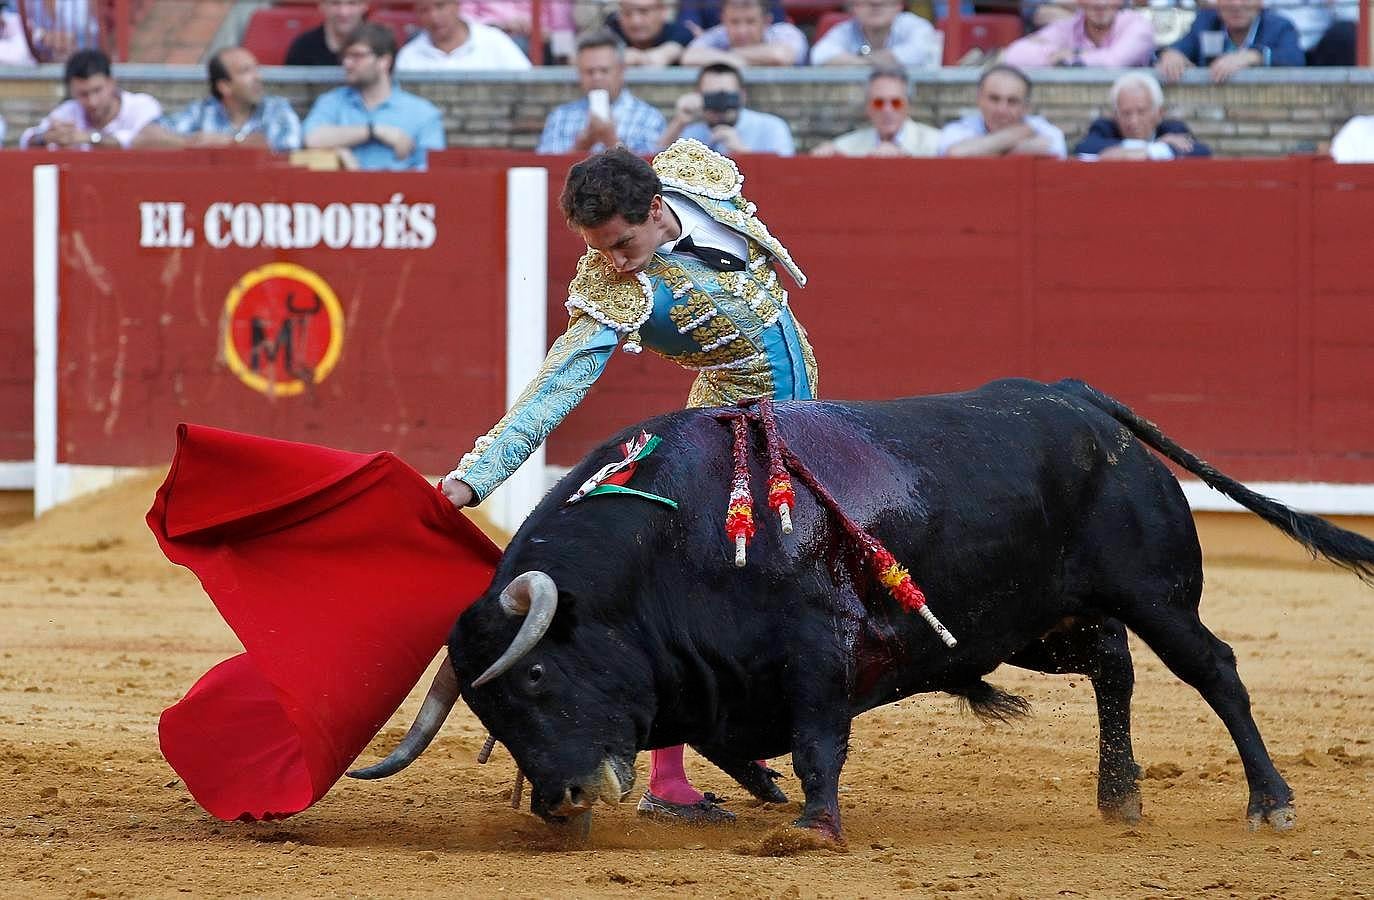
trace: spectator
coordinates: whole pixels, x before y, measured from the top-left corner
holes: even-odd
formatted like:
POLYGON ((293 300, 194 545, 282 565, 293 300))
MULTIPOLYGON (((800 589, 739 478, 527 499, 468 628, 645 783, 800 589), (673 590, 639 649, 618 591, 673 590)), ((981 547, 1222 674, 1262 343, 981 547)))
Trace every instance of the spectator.
POLYGON ((0 114, 0 146, 3 146, 4 139, 7 131, 7 124, 3 116, 0 114))
POLYGON ((0 66, 35 66, 36 62, 24 33, 23 24, 18 14, 8 8, 0 9, 0 66))
POLYGON ((1143 72, 1130 72, 1116 79, 1110 90, 1108 99, 1115 115, 1099 118, 1092 123, 1087 134, 1074 148, 1074 154, 1095 156, 1101 159, 1140 160, 1169 160, 1186 156, 1204 157, 1212 155, 1210 149, 1195 138, 1185 122, 1163 118, 1163 94, 1159 82, 1150 74, 1143 72))
MULTIPOLYGON (((523 52, 529 53, 532 25, 530 0, 467 0, 468 18, 472 21, 495 27, 509 35, 523 52)), ((541 29, 543 37, 547 42, 552 56, 564 61, 572 54, 576 33, 572 7, 574 0, 542 0, 541 29)))
POLYGON ((288 101, 281 96, 265 96, 260 69, 252 53, 243 47, 227 47, 213 54, 208 64, 209 95, 191 104, 176 117, 166 117, 145 127, 134 140, 134 147, 217 146, 231 144, 268 147, 275 152, 289 152, 300 148, 302 143, 301 122, 288 101))
POLYGON ((341 64, 340 56, 345 39, 362 23, 367 9, 367 0, 320 0, 319 7, 323 20, 321 25, 303 33, 293 40, 287 52, 284 64, 288 66, 337 66, 341 64))
POLYGON ((109 57, 99 50, 79 50, 67 60, 64 72, 64 84, 70 98, 61 103, 38 124, 24 131, 19 142, 20 147, 39 147, 101 150, 128 148, 143 128, 160 117, 163 109, 151 95, 121 90, 112 75, 109 57))
POLYGON ((592 153, 623 144, 634 153, 644 155, 654 152, 666 123, 659 111, 624 88, 625 67, 624 48, 617 37, 607 30, 603 29, 585 35, 578 41, 575 60, 583 97, 554 109, 549 115, 536 150, 540 153, 592 153), (605 107, 598 110, 592 106, 605 100, 605 107))
MULTIPOLYGON (((88 0, 43 0, 39 2, 28 1, 23 4, 23 23, 33 56, 45 61, 63 61, 82 48, 98 48, 100 35, 99 19, 109 13, 108 7, 88 0)), ((10 4, 19 7, 17 2, 10 4)))
POLYGON ((1137 67, 1151 65, 1155 50, 1154 30, 1150 19, 1143 13, 1122 8, 1123 0, 1077 0, 1078 11, 1073 17, 1057 19, 1034 33, 1015 41, 1007 47, 1001 61, 1017 67, 1068 66, 1117 67, 1137 67))
POLYGON ((787 123, 777 116, 748 109, 744 105, 747 100, 740 71, 726 63, 714 63, 704 67, 698 75, 696 91, 684 95, 677 100, 674 115, 660 141, 665 148, 680 138, 694 139, 727 156, 743 153, 767 153, 791 157, 795 152, 793 136, 787 123))
POLYGON ((749 66, 793 66, 806 64, 808 46, 806 38, 798 28, 785 22, 772 22, 764 0, 722 0, 721 23, 705 31, 688 45, 681 60, 683 65, 696 66, 725 63, 739 70, 749 66))
POLYGON ((626 44, 625 61, 628 66, 655 66, 662 67, 676 65, 693 36, 686 27, 669 19, 669 10, 666 0, 619 0, 618 11, 610 14, 606 21, 606 27, 626 44))
POLYGON ((902 10, 902 0, 848 0, 851 18, 831 28, 814 46, 811 53, 812 65, 868 65, 913 68, 939 66, 942 42, 929 22, 913 13, 902 10))
POLYGON ((815 148, 812 154, 818 156, 874 157, 887 156, 933 157, 937 155, 939 130, 915 121, 908 116, 909 81, 904 70, 897 67, 877 67, 869 75, 866 102, 866 112, 870 125, 842 135, 815 148))
POLYGON ((525 70, 531 68, 531 63, 524 53, 506 33, 494 27, 461 16, 458 0, 417 0, 415 7, 416 18, 422 30, 401 48, 396 59, 396 71, 433 70, 525 70))
POLYGON ((1156 67, 1162 79, 1168 82, 1177 81, 1187 69, 1196 66, 1208 66, 1214 83, 1224 82, 1242 69, 1255 66, 1302 66, 1305 62, 1295 27, 1286 17, 1261 8, 1263 0, 1217 0, 1217 8, 1200 10, 1189 32, 1169 48, 1161 51, 1156 67))
MULTIPOLYGON (((704 32, 722 23, 722 0, 680 0, 678 22, 687 28, 694 36, 698 36, 704 32)), ((767 0, 769 7, 768 11, 772 21, 778 22, 785 21, 787 16, 781 0, 767 0)))
POLYGON ((1351 67, 1356 65, 1356 23, 1359 13, 1358 3, 1338 0, 1288 0, 1277 7, 1294 25, 1298 32, 1299 43, 1304 52, 1306 65, 1351 67))
POLYGON ((1374 163, 1374 115, 1353 116, 1337 133, 1330 144, 1330 155, 1336 163, 1374 163))
POLYGON ((1063 132, 1042 117, 1029 114, 1030 80, 1022 71, 1008 65, 996 65, 986 70, 977 84, 977 111, 948 124, 940 131, 938 155, 956 157, 995 156, 1018 154, 1051 156, 1061 158, 1066 157, 1066 144, 1063 132))
POLYGON ((391 73, 396 53, 395 36, 388 27, 364 22, 341 43, 345 85, 320 95, 304 121, 305 147, 337 150, 344 167, 371 170, 425 169, 427 151, 444 149, 445 139, 441 114, 432 103, 394 86, 391 73))

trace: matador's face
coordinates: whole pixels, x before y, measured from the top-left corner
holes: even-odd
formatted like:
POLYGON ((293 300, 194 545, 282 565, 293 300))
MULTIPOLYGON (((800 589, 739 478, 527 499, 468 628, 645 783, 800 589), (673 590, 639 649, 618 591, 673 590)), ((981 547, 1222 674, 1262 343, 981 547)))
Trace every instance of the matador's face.
POLYGON ((676 235, 671 233, 677 225, 664 208, 660 197, 655 196, 651 202, 648 216, 643 223, 630 223, 619 213, 599 226, 582 226, 577 229, 589 248, 598 252, 621 274, 630 275, 643 270, 660 244, 676 235))

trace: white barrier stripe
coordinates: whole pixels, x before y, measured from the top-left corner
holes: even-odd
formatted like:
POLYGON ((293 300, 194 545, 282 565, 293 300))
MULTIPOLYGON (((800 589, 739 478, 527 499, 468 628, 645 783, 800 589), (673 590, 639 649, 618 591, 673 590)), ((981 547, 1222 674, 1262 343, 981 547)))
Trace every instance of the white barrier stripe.
MULTIPOLYGON (((1362 484, 1269 482, 1248 482, 1245 486, 1255 492, 1272 498, 1297 511, 1321 515, 1374 515, 1374 485, 1362 484)), ((1185 496, 1194 511, 1240 512, 1244 508, 1219 492, 1198 481, 1187 480, 1180 482, 1185 496)))
MULTIPOLYGON (((537 375, 547 350, 547 268, 548 172, 542 168, 514 168, 507 171, 506 244, 506 347, 505 402, 508 410, 529 382, 537 375)), ((512 534, 544 495, 545 450, 541 445, 530 457, 489 499, 492 518, 500 528, 512 534)))
POLYGON ((33 168, 33 245, 34 391, 34 513, 38 516, 59 502, 58 490, 57 441, 58 437, 57 408, 58 294, 59 189, 58 166, 40 165, 33 168))

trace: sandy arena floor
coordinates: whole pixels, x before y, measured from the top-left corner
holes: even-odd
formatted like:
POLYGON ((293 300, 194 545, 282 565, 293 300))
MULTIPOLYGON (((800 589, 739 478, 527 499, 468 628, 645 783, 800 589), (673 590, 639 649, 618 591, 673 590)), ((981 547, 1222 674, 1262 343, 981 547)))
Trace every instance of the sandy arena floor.
MULTIPOLYGON (((41 520, 0 530, 0 895, 77 897, 418 895, 839 897, 883 895, 978 897, 1346 897, 1374 895, 1374 591, 1343 572, 1313 565, 1211 561, 1204 617, 1236 649, 1268 747, 1297 793, 1299 826, 1287 835, 1246 830, 1244 778, 1233 745, 1212 712, 1137 643, 1136 756, 1151 775, 1143 784, 1146 820, 1135 828, 1102 823, 1095 810, 1096 724, 1091 688, 1083 679, 1001 670, 991 679, 1032 699, 1034 717, 1012 727, 985 728, 943 695, 912 698, 858 720, 841 791, 850 852, 759 857, 763 836, 795 815, 791 808, 753 807, 724 776, 695 760, 698 785, 736 799, 737 826, 715 830, 682 829, 642 822, 630 804, 597 810, 590 847, 563 849, 540 822, 508 807, 513 763, 500 749, 485 768, 473 762, 484 733, 461 705, 425 758, 400 776, 377 784, 345 781, 307 813, 273 824, 218 823, 197 807, 157 750, 156 718, 211 665, 238 651, 237 643, 189 572, 165 563, 142 520, 157 481, 142 479, 60 509, 41 520)), ((417 709, 418 693, 407 702, 366 754, 375 759, 397 739, 417 709)), ((785 759, 783 788, 800 797, 785 759)))

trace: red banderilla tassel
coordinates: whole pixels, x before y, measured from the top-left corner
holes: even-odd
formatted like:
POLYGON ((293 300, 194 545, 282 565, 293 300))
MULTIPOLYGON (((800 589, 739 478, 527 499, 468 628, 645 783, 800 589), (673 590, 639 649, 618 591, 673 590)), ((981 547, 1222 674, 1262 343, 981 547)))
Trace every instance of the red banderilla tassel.
POLYGON ((768 454, 770 474, 768 500, 770 508, 779 515, 783 532, 789 535, 793 530, 790 510, 795 507, 796 497, 782 457, 782 444, 778 431, 772 402, 764 401, 759 403, 755 409, 764 431, 766 449, 768 454))
POLYGON ((889 592, 906 610, 916 612, 922 616, 945 644, 950 648, 958 642, 928 607, 925 595, 911 580, 908 570, 897 562, 891 553, 875 539, 871 539, 868 548, 872 565, 879 580, 889 592))
POLYGON ((727 536, 734 541, 735 549, 735 566, 745 567, 747 542, 754 537, 756 529, 753 513, 753 505, 747 461, 748 426, 743 414, 732 419, 734 469, 731 494, 728 502, 725 529, 727 536))

